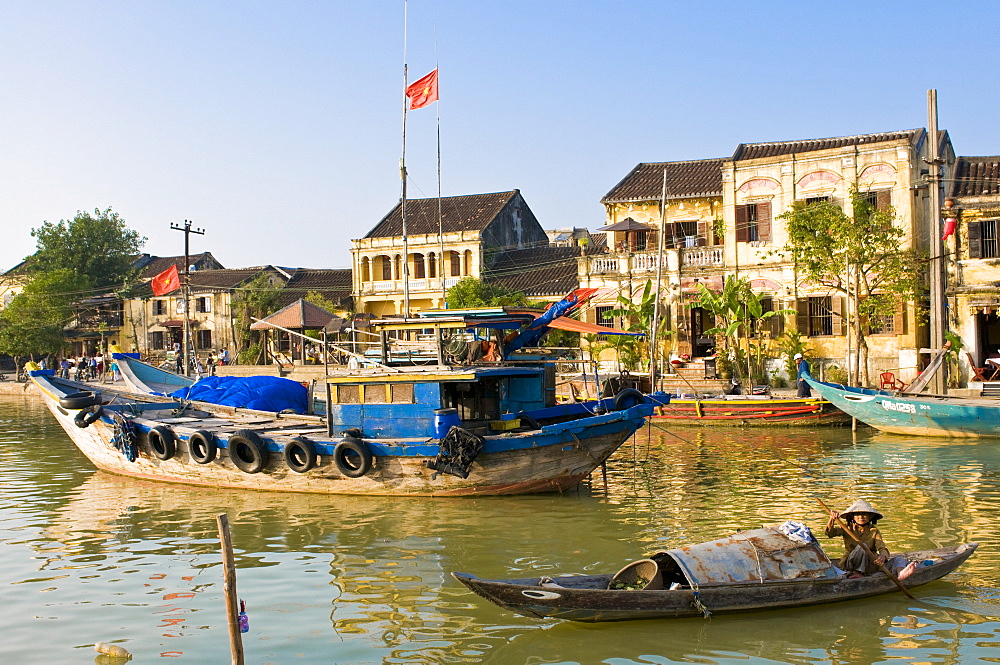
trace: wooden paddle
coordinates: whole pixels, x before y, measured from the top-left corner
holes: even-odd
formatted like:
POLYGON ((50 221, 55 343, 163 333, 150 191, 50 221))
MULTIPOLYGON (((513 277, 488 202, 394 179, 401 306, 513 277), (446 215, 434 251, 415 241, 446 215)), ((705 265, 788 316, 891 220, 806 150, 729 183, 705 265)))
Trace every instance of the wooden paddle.
MULTIPOLYGON (((834 513, 823 501, 817 498, 817 502, 833 517, 843 530, 847 534, 860 546, 872 562, 876 562, 877 557, 853 532, 840 518, 838 514, 834 513)), ((877 564, 882 571, 893 581, 906 596, 913 600, 917 600, 893 573, 883 564, 877 564)))

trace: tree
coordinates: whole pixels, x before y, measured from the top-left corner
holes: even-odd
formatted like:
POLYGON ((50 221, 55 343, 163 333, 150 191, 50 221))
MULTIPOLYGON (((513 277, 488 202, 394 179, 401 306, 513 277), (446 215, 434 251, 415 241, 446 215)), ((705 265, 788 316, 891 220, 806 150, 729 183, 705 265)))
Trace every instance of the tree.
POLYGON ((447 304, 450 309, 461 309, 481 307, 522 306, 528 303, 524 293, 509 288, 495 282, 486 282, 474 277, 464 277, 447 291, 447 304))
POLYGON ((891 317, 903 303, 914 300, 922 290, 922 260, 916 252, 907 248, 904 230, 898 226, 895 209, 890 205, 878 210, 872 203, 869 196, 852 186, 850 193, 852 215, 847 215, 841 207, 831 202, 810 203, 800 200, 778 218, 785 220, 789 241, 783 254, 790 254, 800 274, 807 280, 832 291, 845 294, 851 304, 850 324, 854 330, 852 376, 859 383, 869 383, 867 323, 891 317))
POLYGON ((250 330, 255 318, 260 319, 276 311, 280 289, 272 284, 267 273, 262 272, 239 288, 233 296, 232 307, 234 314, 234 338, 237 343, 237 361, 241 364, 262 364, 264 351, 261 341, 261 332, 250 330))
POLYGON ((105 210, 95 209, 93 214, 80 210, 72 220, 61 220, 57 223, 43 222, 41 226, 31 231, 31 235, 36 238, 36 252, 26 259, 28 272, 32 274, 65 269, 90 279, 94 289, 101 289, 115 286, 124 282, 132 270, 132 266, 146 239, 136 231, 128 228, 123 218, 109 207, 105 210))
POLYGON ((57 354, 65 344, 63 329, 74 317, 73 302, 93 286, 88 277, 78 275, 72 269, 61 268, 37 274, 0 314, 0 351, 16 358, 28 356, 33 358, 37 355, 57 354))
MULTIPOLYGON (((653 331, 657 294, 653 288, 652 280, 647 280, 642 295, 637 302, 622 295, 618 295, 619 308, 605 312, 605 318, 622 317, 627 321, 627 331, 643 333, 641 337, 620 335, 614 337, 611 343, 618 353, 619 363, 629 370, 633 370, 648 367, 649 363, 654 360, 650 349, 650 341, 653 335, 653 331)), ((662 343, 664 337, 674 333, 666 330, 665 305, 661 302, 661 317, 657 326, 659 330, 656 336, 662 343)), ((666 357, 664 345, 658 344, 657 362, 661 367, 666 357)))
POLYGON ((747 279, 727 275, 721 292, 715 292, 707 288, 703 283, 699 283, 699 299, 689 306, 699 307, 715 316, 717 326, 704 332, 722 336, 733 356, 734 367, 738 368, 737 375, 743 375, 751 385, 765 382, 767 374, 765 364, 770 357, 770 346, 763 334, 767 320, 775 316, 794 313, 794 310, 779 310, 763 311, 762 296, 754 292, 747 279), (743 340, 747 343, 744 349, 743 340))

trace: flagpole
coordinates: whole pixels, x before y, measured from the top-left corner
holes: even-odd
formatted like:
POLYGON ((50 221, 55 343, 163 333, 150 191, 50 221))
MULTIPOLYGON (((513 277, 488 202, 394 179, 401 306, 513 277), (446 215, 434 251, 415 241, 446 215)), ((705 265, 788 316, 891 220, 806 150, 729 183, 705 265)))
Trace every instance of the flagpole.
MULTIPOLYGON (((447 307, 447 290, 444 269, 444 246, 443 233, 441 159, 440 104, 439 99, 436 110, 437 114, 437 170, 438 202, 439 251, 438 266, 438 271, 441 283, 442 301, 442 308, 447 307)), ((437 30, 435 25, 435 70, 437 73, 439 83, 439 64, 437 34, 437 30)))
POLYGON ((400 165, 401 189, 401 205, 403 258, 402 265, 402 275, 396 275, 403 280, 403 317, 408 319, 410 310, 409 295, 408 244, 408 235, 406 205, 407 193, 407 176, 405 164, 406 148, 406 129, 407 111, 409 104, 406 93, 408 86, 407 53, 407 18, 408 2, 404 0, 403 66, 403 90, 402 143, 402 149, 400 165))
POLYGON ((660 293, 662 281, 663 261, 664 246, 665 246, 667 182, 667 170, 664 166, 661 196, 661 226, 658 241, 658 247, 655 296, 654 305, 653 326, 650 332, 651 346, 650 371, 650 390, 654 392, 657 390, 658 372, 658 337, 660 314, 660 293))

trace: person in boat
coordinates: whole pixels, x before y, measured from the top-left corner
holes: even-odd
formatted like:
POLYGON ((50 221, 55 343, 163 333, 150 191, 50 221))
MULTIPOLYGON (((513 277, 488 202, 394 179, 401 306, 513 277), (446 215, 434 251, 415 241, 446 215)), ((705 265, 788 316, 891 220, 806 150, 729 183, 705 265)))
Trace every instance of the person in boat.
POLYGON ((832 513, 826 526, 826 536, 831 537, 843 536, 845 553, 836 566, 847 572, 850 579, 872 574, 880 570, 880 566, 885 565, 891 570, 897 570, 897 576, 901 581, 912 574, 916 566, 915 562, 907 563, 904 557, 898 556, 890 560, 890 553, 876 524, 884 516, 863 499, 857 499, 842 513, 832 513), (838 516, 858 540, 866 546, 876 557, 873 561, 859 544, 836 521, 838 516))
POLYGON ((802 353, 796 353, 794 356, 797 372, 797 397, 802 398, 806 398, 811 397, 811 389, 804 377, 810 375, 810 366, 808 362, 804 357, 802 353))

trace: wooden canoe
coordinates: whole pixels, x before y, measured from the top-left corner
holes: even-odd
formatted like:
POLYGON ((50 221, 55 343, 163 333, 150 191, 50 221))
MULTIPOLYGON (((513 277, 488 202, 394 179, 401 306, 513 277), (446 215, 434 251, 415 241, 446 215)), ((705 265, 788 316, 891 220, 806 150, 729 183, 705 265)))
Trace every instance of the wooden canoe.
MULTIPOLYGON (((470 574, 455 572, 452 576, 478 595, 501 607, 526 616, 592 622, 708 616, 715 613, 756 611, 844 601, 897 592, 897 585, 882 572, 852 580, 831 566, 828 572, 817 566, 820 562, 814 558, 812 575, 779 579, 762 577, 758 580, 744 579, 737 582, 716 580, 700 584, 678 583, 676 589, 638 590, 608 590, 613 575, 562 576, 515 579, 483 579, 470 574)), ((952 547, 906 552, 905 559, 919 563, 915 572, 902 583, 909 588, 927 584, 952 572, 976 550, 978 543, 968 543, 952 547)), ((755 562, 748 559, 747 570, 752 570, 755 562)), ((789 574, 788 569, 781 569, 778 574, 789 574)))

